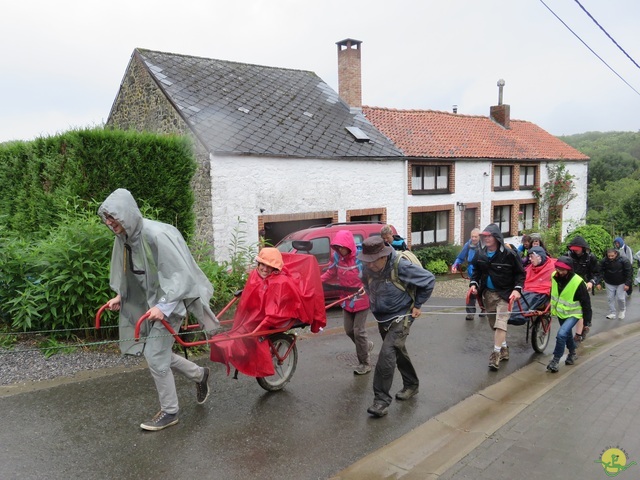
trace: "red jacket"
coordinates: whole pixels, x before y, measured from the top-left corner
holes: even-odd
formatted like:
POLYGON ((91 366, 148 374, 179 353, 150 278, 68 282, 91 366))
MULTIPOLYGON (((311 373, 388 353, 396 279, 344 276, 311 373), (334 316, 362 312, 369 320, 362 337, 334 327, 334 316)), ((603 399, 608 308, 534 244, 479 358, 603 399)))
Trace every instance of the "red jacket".
MULTIPOLYGON (((323 283, 333 284, 337 284, 344 287, 358 288, 362 287, 361 273, 356 258, 357 251, 353 234, 349 231, 345 230, 341 230, 336 233, 331 244, 332 249, 335 251, 338 258, 338 262, 333 264, 322 274, 321 279, 323 283), (344 257, 338 253, 335 247, 346 247, 350 252, 344 257)), ((350 312, 358 312, 369 308, 369 297, 363 293, 355 297, 342 303, 342 308, 350 312)))
POLYGON ((545 263, 539 266, 535 267, 530 263, 525 267, 525 274, 524 291, 550 295, 552 274, 555 270, 555 265, 556 259, 547 256, 545 263))

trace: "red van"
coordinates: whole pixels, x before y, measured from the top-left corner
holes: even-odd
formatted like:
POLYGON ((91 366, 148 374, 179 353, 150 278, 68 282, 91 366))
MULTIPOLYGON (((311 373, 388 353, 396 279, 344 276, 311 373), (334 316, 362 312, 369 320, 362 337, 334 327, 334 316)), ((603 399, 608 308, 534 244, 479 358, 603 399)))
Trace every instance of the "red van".
MULTIPOLYGON (((276 246, 281 252, 298 253, 305 254, 309 253, 315 256, 322 272, 331 265, 333 258, 333 252, 330 245, 336 233, 341 230, 348 230, 353 234, 356 245, 360 245, 367 238, 373 236, 380 236, 380 230, 385 224, 381 222, 342 222, 312 227, 294 232, 288 235, 279 242, 276 246), (293 243, 297 241, 310 242, 311 246, 309 251, 300 251, 295 248, 293 243)), ((336 295, 329 293, 333 290, 325 288, 325 297, 330 298, 338 298, 343 293, 336 289, 336 295)), ((391 226, 393 233, 397 233, 395 228, 391 226)))

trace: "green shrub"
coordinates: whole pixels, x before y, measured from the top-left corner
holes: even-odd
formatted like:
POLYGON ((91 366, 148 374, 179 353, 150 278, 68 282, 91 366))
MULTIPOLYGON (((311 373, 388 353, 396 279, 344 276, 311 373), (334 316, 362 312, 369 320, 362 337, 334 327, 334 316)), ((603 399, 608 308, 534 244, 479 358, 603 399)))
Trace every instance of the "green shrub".
POLYGON ((568 250, 569 243, 578 235, 582 236, 588 244, 593 254, 599 259, 604 257, 607 249, 613 247, 613 238, 605 228, 600 225, 591 224, 579 227, 567 235, 562 245, 562 248, 560 254, 565 254, 568 250))
POLYGON ((174 225, 189 239, 195 229, 195 215, 193 209, 195 196, 190 183, 198 166, 188 137, 117 131, 96 128, 70 131, 55 136, 39 138, 29 142, 11 142, 0 145, 0 223, 15 233, 26 235, 37 233, 46 234, 58 222, 58 213, 63 212, 68 198, 78 197, 85 201, 104 200, 115 188, 128 188, 138 202, 146 201, 159 210, 158 220, 174 225))
POLYGON ((10 319, 13 330, 65 330, 77 328, 89 328, 93 326, 95 312, 109 297, 108 275, 110 254, 113 242, 113 236, 95 213, 81 210, 71 214, 61 215, 58 225, 48 236, 29 243, 20 239, 5 239, 5 244, 1 250, 4 255, 2 293, 6 299, 1 307, 3 318, 10 319))
POLYGON ((428 262, 425 266, 425 268, 435 275, 443 275, 449 273, 449 268, 447 264, 444 260, 440 259, 438 260, 432 260, 428 262))
POLYGON ((440 260, 444 261, 446 265, 452 265, 461 249, 461 246, 449 245, 444 245, 442 246, 426 247, 414 250, 413 251, 421 262, 423 266, 430 264, 430 262, 440 260))

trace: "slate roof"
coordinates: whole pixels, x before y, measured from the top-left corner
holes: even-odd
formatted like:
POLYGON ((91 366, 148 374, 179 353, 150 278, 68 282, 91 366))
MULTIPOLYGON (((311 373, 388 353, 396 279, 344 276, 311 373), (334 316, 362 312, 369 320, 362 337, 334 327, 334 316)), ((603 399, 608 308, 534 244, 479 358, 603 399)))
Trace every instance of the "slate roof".
POLYGON ((361 113, 351 113, 348 105, 339 98, 338 94, 313 72, 255 65, 140 49, 135 49, 133 54, 139 56, 156 82, 198 137, 211 152, 264 155, 306 157, 402 157, 402 153, 394 144, 371 125, 361 113), (359 127, 372 141, 358 143, 345 127, 359 127))
POLYGON ((488 117, 463 115, 431 110, 401 110, 364 106, 363 111, 368 120, 389 138, 410 157, 446 158, 451 159, 474 159, 479 158, 517 160, 588 160, 588 157, 536 125, 526 121, 510 120, 510 129, 506 129, 488 117))

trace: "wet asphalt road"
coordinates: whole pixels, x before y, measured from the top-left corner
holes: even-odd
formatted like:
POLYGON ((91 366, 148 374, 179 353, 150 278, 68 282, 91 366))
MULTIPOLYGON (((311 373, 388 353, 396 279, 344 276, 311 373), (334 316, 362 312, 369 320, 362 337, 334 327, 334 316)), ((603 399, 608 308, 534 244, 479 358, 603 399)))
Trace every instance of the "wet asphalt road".
MULTIPOLYGON (((534 361, 548 362, 555 340, 551 340, 544 355, 535 354, 525 339, 525 327, 511 327, 508 335, 511 357, 498 372, 490 372, 487 367, 493 336, 485 320, 465 321, 463 308, 450 308, 461 301, 433 298, 423 310, 438 312, 416 320, 407 344, 421 380, 420 394, 407 402, 393 402, 387 417, 373 420, 365 411, 372 402, 372 375, 353 376, 351 365, 356 361, 352 342, 341 331, 341 311, 332 310, 327 331, 298 341, 299 357, 296 374, 282 392, 266 393, 252 377, 228 378, 223 366, 199 359, 212 367, 214 390, 206 405, 196 405, 194 384, 176 375, 181 408, 180 423, 161 432, 143 432, 138 425, 157 412, 157 397, 148 371, 142 369, 0 397, 0 411, 3 419, 0 434, 0 479, 71 478, 96 479, 206 478, 227 479, 325 479, 362 457, 383 446, 465 398, 534 361)), ((602 292, 594 298, 594 333, 639 320, 640 298, 632 299, 625 321, 605 321, 606 299, 602 292)), ((376 326, 371 323, 370 336, 376 343, 375 355, 380 344, 376 326)), ((400 377, 396 375, 393 392, 401 388, 400 377)))

